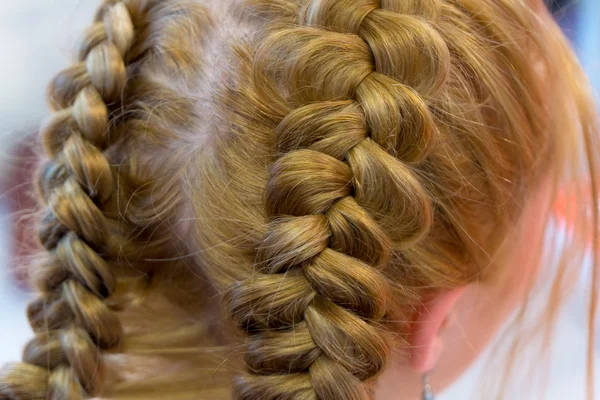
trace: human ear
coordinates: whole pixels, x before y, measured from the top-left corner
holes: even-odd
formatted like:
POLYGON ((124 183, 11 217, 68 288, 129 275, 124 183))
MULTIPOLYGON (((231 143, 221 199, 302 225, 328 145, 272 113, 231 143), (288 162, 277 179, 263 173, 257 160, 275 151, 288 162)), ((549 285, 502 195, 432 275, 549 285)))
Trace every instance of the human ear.
POLYGON ((412 369, 418 373, 424 373, 433 369, 445 345, 440 337, 440 332, 446 322, 451 316, 453 307, 457 301, 463 294, 466 289, 463 288, 459 289, 455 289, 435 294, 424 300, 422 305, 415 312, 413 316, 411 330, 408 338, 409 344, 409 363, 412 369))

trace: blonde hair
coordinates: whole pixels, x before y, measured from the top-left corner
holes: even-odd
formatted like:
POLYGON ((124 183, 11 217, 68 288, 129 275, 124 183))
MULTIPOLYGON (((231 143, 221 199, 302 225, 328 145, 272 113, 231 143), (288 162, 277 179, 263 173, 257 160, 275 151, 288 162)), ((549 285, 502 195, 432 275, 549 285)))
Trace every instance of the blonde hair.
MULTIPOLYGON (((6 368, 0 378, 0 400, 107 398, 227 398, 246 399, 370 399, 373 380, 384 367, 392 345, 401 345, 406 326, 390 328, 391 321, 408 321, 413 310, 428 293, 461 286, 496 275, 494 256, 520 217, 523 206, 540 181, 550 176, 555 185, 581 173, 581 143, 595 200, 595 120, 582 75, 556 27, 543 28, 529 8, 518 0, 259 0, 200 5, 186 0, 106 0, 77 52, 79 63, 58 75, 48 91, 55 113, 41 137, 48 159, 39 171, 39 198, 44 210, 39 237, 47 252, 36 270, 40 296, 27 310, 36 337, 26 347, 22 363, 6 368)), ((596 236, 597 211, 594 206, 592 224, 596 236)))

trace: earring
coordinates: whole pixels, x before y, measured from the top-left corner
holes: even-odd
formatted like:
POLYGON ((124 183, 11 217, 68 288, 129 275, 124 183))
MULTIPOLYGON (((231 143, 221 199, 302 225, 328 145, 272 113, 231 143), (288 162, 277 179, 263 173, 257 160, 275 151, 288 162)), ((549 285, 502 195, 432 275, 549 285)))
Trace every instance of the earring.
POLYGON ((423 378, 423 391, 422 400, 434 400, 434 396, 430 382, 429 375, 424 373, 423 378))

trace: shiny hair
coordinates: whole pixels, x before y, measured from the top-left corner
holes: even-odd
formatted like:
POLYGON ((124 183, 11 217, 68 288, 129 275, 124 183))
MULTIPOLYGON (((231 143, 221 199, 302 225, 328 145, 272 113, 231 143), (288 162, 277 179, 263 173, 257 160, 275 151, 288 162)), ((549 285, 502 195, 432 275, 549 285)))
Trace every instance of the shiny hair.
MULTIPOLYGON (((37 175, 41 207, 40 240, 46 251, 35 271, 40 295, 27 310, 36 337, 26 346, 22 363, 9 366, 0 376, 0 400, 111 398, 195 398, 360 400, 371 398, 372 382, 385 366, 392 346, 402 346, 408 327, 391 322, 408 320, 426 295, 502 275, 493 257, 509 238, 528 200, 542 181, 550 180, 554 188, 573 182, 593 188, 585 202, 596 201, 595 119, 584 77, 556 26, 545 27, 520 0, 251 0, 240 2, 169 0, 106 0, 79 48, 77 64, 56 76, 48 93, 55 113, 40 135, 47 158, 37 175)), ((597 232, 597 209, 591 208, 592 219, 577 221, 577 231, 597 232)))

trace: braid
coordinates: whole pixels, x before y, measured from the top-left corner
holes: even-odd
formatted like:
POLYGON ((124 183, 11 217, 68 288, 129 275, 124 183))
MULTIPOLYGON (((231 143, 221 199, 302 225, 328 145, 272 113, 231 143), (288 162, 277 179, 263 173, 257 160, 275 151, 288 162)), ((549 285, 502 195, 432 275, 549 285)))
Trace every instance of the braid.
POLYGON ((522 49, 529 30, 522 3, 425 0, 242 0, 207 1, 185 0, 105 0, 77 53, 78 63, 59 74, 48 92, 54 114, 40 135, 48 159, 38 171, 38 193, 43 209, 38 238, 46 250, 35 279, 41 295, 27 309, 36 337, 26 345, 23 361, 0 372, 0 400, 81 400, 92 397, 222 398, 222 387, 234 371, 233 398, 240 400, 365 400, 371 398, 375 379, 388 361, 395 333, 408 336, 413 309, 432 291, 460 287, 479 280, 520 213, 527 188, 542 173, 539 161, 557 153, 539 105, 541 97, 528 50, 522 49), (243 333, 246 371, 239 374, 237 353, 221 359, 232 343, 227 319, 243 333), (405 325, 388 331, 391 321, 406 321, 405 325), (224 296, 223 310, 213 301, 216 294, 224 296), (537 155, 537 144, 551 143, 537 155))
POLYGON ((131 15, 136 3, 107 1, 101 8, 95 23, 86 33, 78 54, 78 63, 59 74, 49 87, 49 99, 55 113, 42 131, 42 143, 49 160, 41 169, 38 182, 40 199, 45 209, 40 228, 39 238, 47 253, 37 280, 41 294, 28 308, 29 319, 36 336, 25 348, 22 363, 5 370, 0 380, 0 398, 8 400, 80 399, 97 395, 102 387, 103 374, 100 351, 117 347, 123 334, 119 319, 106 302, 115 289, 116 282, 108 257, 116 251, 114 226, 102 210, 112 197, 115 186, 110 164, 104 153, 108 143, 109 113, 117 109, 127 81, 125 60, 134 40, 134 26, 131 15))
POLYGON ((272 30, 259 46, 254 59, 254 86, 270 111, 281 116, 273 138, 279 156, 269 168, 265 198, 266 213, 270 223, 257 251, 254 274, 230 288, 226 300, 235 323, 248 333, 247 373, 235 382, 235 398, 245 399, 369 399, 369 389, 362 383, 376 376, 384 366, 389 352, 384 325, 390 306, 391 284, 384 271, 391 257, 392 242, 396 251, 406 250, 423 239, 431 227, 433 210, 427 191, 422 187, 413 166, 425 160, 435 141, 436 129, 426 98, 437 95, 448 77, 449 50, 433 26, 418 14, 436 18, 437 1, 353 1, 313 0, 303 9, 300 26, 272 30))

